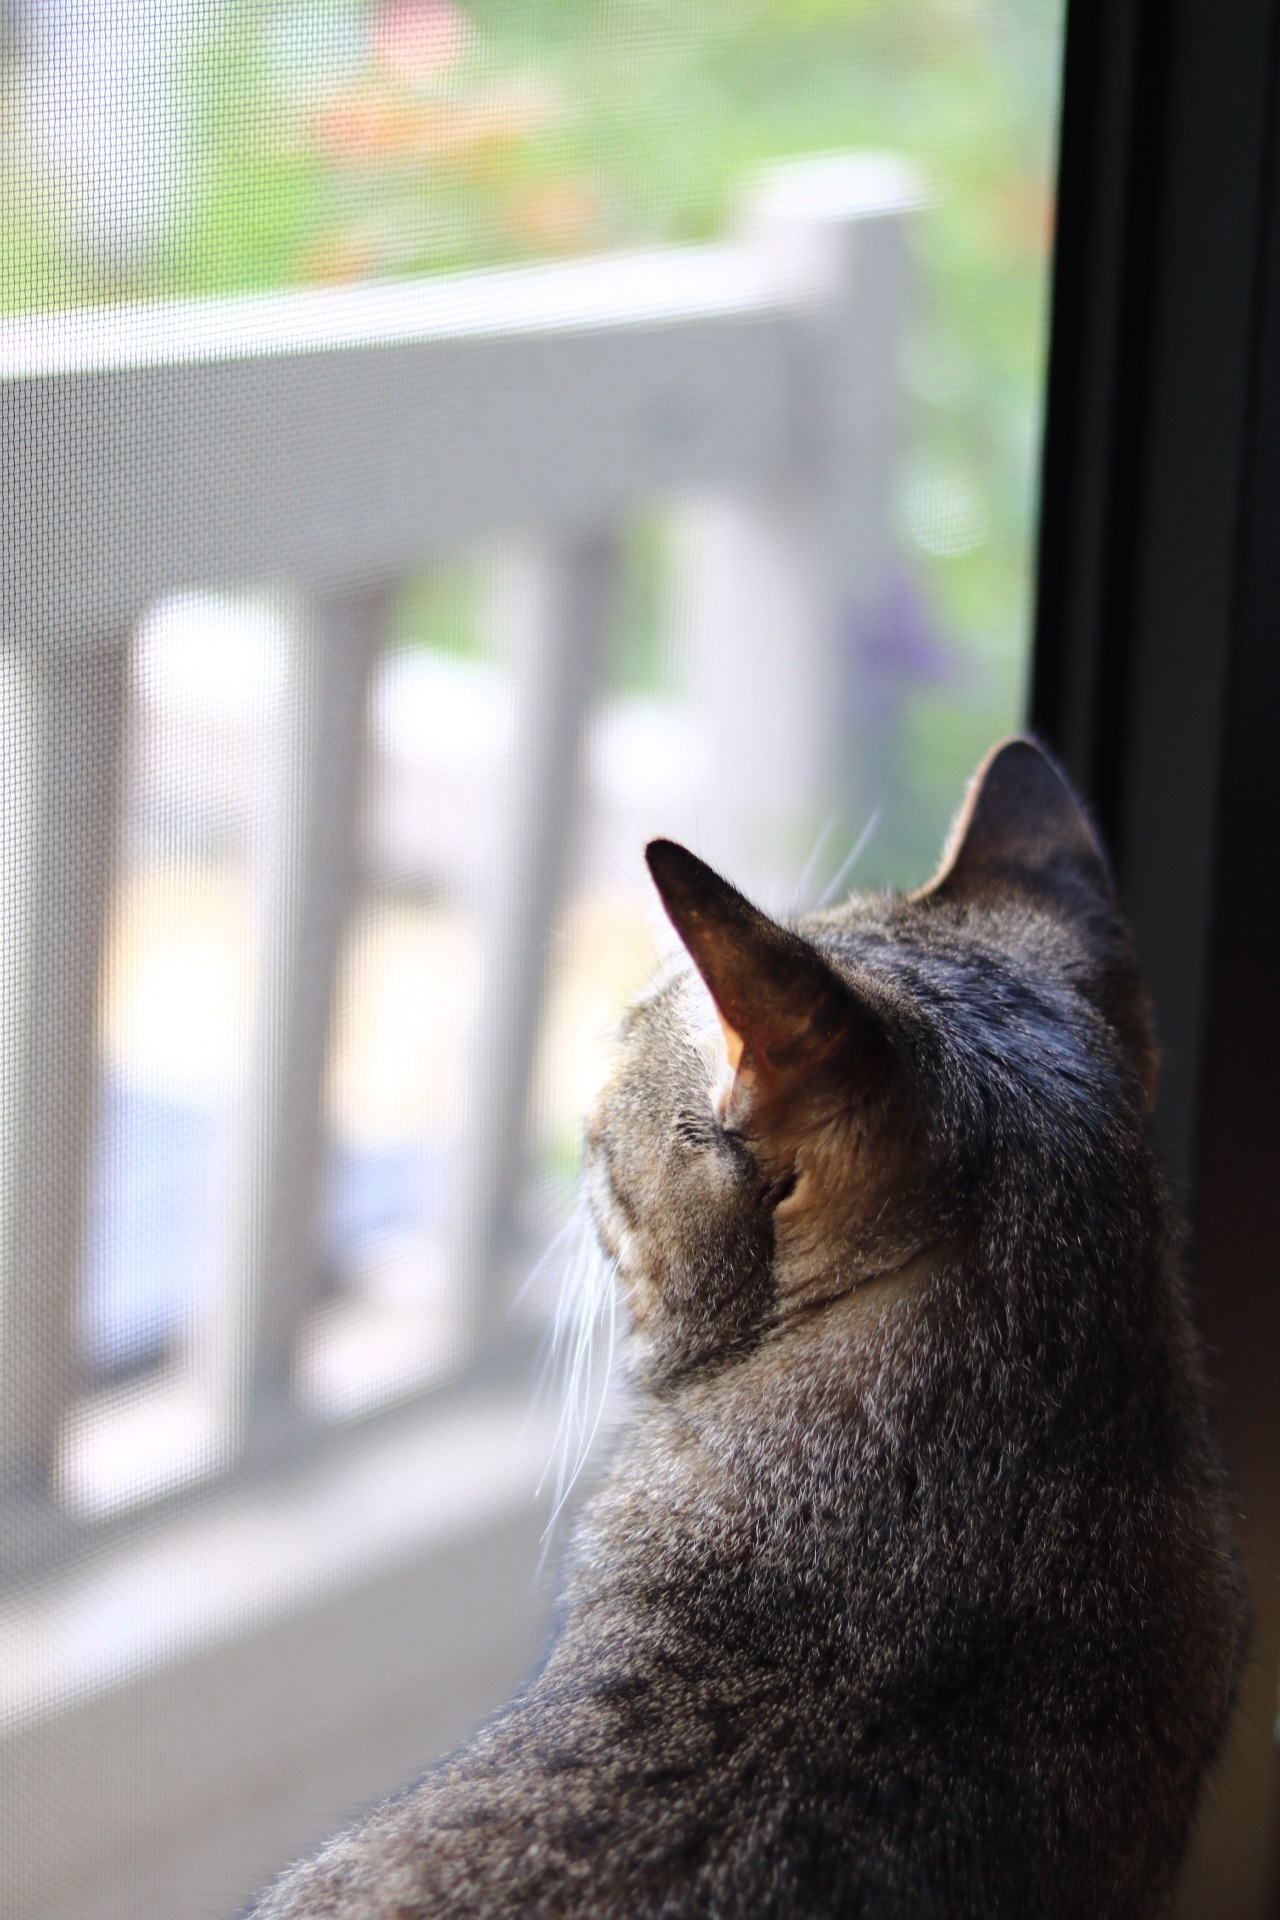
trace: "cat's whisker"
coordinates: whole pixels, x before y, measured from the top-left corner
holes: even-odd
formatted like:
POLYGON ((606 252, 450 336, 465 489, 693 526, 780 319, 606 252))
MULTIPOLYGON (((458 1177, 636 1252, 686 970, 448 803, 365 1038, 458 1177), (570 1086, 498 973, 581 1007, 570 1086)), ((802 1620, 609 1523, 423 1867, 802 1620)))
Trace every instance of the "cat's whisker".
MULTIPOLYGON (((539 1256, 534 1262, 514 1295, 513 1306, 524 1303, 533 1291, 536 1285, 573 1235, 580 1231, 581 1217, 581 1207, 576 1205, 552 1236, 539 1256)), ((557 1294, 557 1311, 561 1297, 557 1294)))
MULTIPOLYGON (((589 1433, 586 1429, 585 1410, 586 1394, 575 1390, 574 1401, 578 1442, 571 1470, 568 1465, 568 1449, 561 1453, 557 1477, 556 1495, 547 1528, 548 1540, 582 1472, 596 1440, 608 1400, 615 1348, 616 1302, 614 1288, 608 1289, 607 1324, 607 1345, 604 1365, 600 1374, 599 1388, 589 1433)), ((582 1374, 582 1382, 589 1391, 591 1372, 590 1367, 582 1374)))
POLYGON ((817 904, 819 909, 827 908, 855 867, 856 863, 878 826, 883 810, 882 806, 877 803, 851 850, 820 897, 817 904))
POLYGON ((819 859, 836 827, 836 816, 833 812, 819 830, 794 890, 791 905, 792 912, 800 912, 806 904, 809 886, 819 859))
MULTIPOLYGON (((550 1322, 544 1329, 538 1344, 534 1393, 534 1404, 545 1406, 559 1354, 562 1350, 567 1324, 568 1298, 572 1290, 566 1283, 556 1289, 555 1302, 550 1322)), ((581 1256, 581 1246, 584 1229, 583 1210, 579 1204, 561 1225, 529 1272, 516 1295, 517 1302, 526 1299, 558 1254, 565 1259, 567 1271, 581 1256)))
POLYGON ((553 1391, 558 1402, 555 1440, 537 1491, 541 1494, 551 1484, 551 1509, 544 1540, 544 1553, 597 1437, 608 1397, 615 1347, 616 1323, 615 1264, 604 1257, 585 1209, 581 1207, 548 1250, 542 1264, 557 1250, 565 1255, 562 1282, 552 1315, 539 1382, 540 1398, 553 1391), (603 1366, 596 1332, 605 1325, 603 1366))
POLYGON ((581 1446, 586 1425, 588 1399, 595 1349, 595 1332, 599 1309, 592 1273, 588 1283, 589 1290, 584 1298, 582 1312, 575 1330, 575 1343, 568 1386, 567 1409, 575 1441, 581 1446))
MULTIPOLYGON (((545 1403, 547 1392, 554 1392, 557 1406, 557 1446, 562 1434, 565 1416, 564 1391, 565 1352, 571 1321, 571 1303, 575 1288, 574 1275, 582 1260, 583 1211, 579 1207, 555 1243, 563 1250, 568 1242, 562 1278, 550 1320, 542 1338, 538 1382, 538 1398, 545 1403)), ((545 1472, 539 1490, 545 1481, 545 1472)))
POLYGON ((575 1477, 594 1446, 607 1402, 612 1381, 617 1319, 616 1285, 610 1285, 608 1292, 607 1325, 607 1347, 594 1420, 575 1477))

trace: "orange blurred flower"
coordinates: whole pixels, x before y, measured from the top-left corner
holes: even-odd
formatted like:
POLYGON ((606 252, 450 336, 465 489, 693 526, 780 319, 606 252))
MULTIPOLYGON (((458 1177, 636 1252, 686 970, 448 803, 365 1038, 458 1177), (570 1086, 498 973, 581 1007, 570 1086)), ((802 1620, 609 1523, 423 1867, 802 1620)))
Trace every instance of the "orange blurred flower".
POLYGON ((1030 254, 1036 257, 1046 256, 1052 244, 1056 210, 1054 196, 1039 179, 1028 177, 1008 180, 993 200, 992 238, 1001 249, 1012 254, 1030 254))
POLYGON ((305 249, 298 262, 298 274, 301 279, 312 284, 340 284, 368 277, 377 265, 376 254, 366 237, 358 234, 337 232, 317 238, 305 249))
POLYGON ((527 187, 512 196, 507 205, 507 223, 512 233, 526 245, 542 253, 570 252, 593 244, 599 238, 603 209, 600 195, 584 182, 570 180, 544 181, 527 187))
POLYGON ((557 104, 547 92, 521 85, 494 86, 461 99, 411 97, 366 81, 318 110, 312 122, 319 147, 336 159, 376 161, 413 155, 459 165, 515 146, 543 128, 557 113, 557 104))

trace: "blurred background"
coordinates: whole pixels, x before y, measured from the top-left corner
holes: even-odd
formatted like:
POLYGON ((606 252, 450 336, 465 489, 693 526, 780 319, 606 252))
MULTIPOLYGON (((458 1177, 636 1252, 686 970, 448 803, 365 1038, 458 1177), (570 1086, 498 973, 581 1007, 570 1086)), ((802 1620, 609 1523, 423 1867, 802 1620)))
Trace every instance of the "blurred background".
POLYGON ((927 876, 976 760, 1024 715, 1062 18, 1055 0, 298 0, 0 0, 0 366, 21 458, 7 498, 1 714, 7 768, 0 1368, 12 1389, 4 1455, 10 1490, 10 1758, 24 1779, 20 1912, 212 1912, 492 1704, 536 1645, 531 1499, 558 1424, 557 1386, 505 1468, 475 1435, 502 1433, 577 1257, 574 1187, 581 1117, 606 1067, 609 1027, 663 940, 639 857, 653 833, 683 837, 780 910, 927 876), (242 1649, 250 1615, 285 1632, 296 1597, 257 1503, 337 1470, 392 1485, 415 1422, 468 1419, 487 1393, 457 1488, 418 1489, 375 1546, 311 1485, 310 1602, 423 1552, 423 1593, 452 1594, 436 1535, 480 1470, 524 1503, 506 1576, 510 1604, 433 1720, 438 1671, 382 1690, 419 1703, 395 1738, 343 1736, 366 1757, 266 1817, 246 1811, 244 1729, 225 1733, 227 1787, 191 1786, 210 1814, 197 1868, 143 1805, 151 1767, 195 1780, 176 1648, 242 1649), (102 1810, 118 1877, 49 1861, 46 1780, 61 1739, 92 1768, 116 1702, 138 1732, 134 1784, 102 1810), (225 1529, 222 1611, 186 1614, 214 1521, 225 1529), (135 1691, 166 1672, 173 1718, 135 1691))

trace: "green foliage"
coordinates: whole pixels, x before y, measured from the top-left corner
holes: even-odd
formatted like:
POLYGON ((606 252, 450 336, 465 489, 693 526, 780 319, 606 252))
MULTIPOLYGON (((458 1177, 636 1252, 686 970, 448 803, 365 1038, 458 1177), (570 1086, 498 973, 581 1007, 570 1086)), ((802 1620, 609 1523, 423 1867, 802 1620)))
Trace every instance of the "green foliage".
POLYGON ((473 566, 464 560, 414 575, 405 581, 396 599, 389 642, 390 646, 424 645, 442 653, 465 658, 482 657, 486 650, 480 627, 478 585, 473 566))

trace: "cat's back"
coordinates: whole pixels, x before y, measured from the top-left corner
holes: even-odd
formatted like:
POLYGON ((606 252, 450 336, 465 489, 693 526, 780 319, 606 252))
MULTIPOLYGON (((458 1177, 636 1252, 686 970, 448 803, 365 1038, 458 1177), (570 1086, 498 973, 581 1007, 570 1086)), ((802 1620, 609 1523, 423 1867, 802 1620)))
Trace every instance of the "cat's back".
POLYGON ((697 971, 664 976, 628 1016, 616 1071, 588 1124, 586 1184, 595 1224, 628 1311, 637 1414, 577 1529, 555 1644, 537 1678, 461 1754, 291 1875, 255 1910, 261 1920, 425 1920, 425 1915, 848 1916, 1145 1916, 1165 1913, 1203 1775, 1220 1742, 1242 1657, 1245 1613, 1199 1355, 1180 1281, 1178 1232, 1149 1138, 1156 1056, 1146 999, 1097 841, 1061 777, 1029 742, 1012 742, 983 768, 938 877, 916 896, 865 901, 793 928, 771 921, 682 848, 654 845, 653 875, 697 971))

